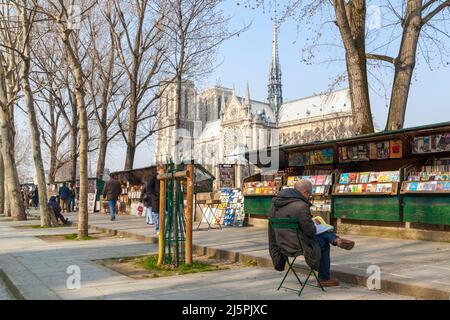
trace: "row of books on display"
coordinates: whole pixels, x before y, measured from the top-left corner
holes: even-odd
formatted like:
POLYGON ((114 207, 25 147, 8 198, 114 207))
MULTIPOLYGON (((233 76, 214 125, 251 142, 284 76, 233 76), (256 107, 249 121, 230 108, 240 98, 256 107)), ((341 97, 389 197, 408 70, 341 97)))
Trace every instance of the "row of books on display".
POLYGON ((367 183, 363 184, 356 184, 336 185, 334 190, 334 194, 371 194, 376 193, 383 194, 396 192, 397 183, 367 183))
POLYGON ((450 182, 448 181, 429 181, 425 182, 411 181, 406 181, 403 185, 403 192, 450 192, 450 182))
POLYGON ((438 181, 450 181, 450 172, 422 172, 410 175, 407 179, 407 181, 417 182, 438 181))
POLYGON ((450 158, 446 158, 448 159, 436 159, 429 161, 422 167, 421 171, 424 172, 450 172, 450 158))
MULTIPOLYGON (((313 184, 313 188, 312 191, 313 195, 324 195, 329 194, 329 191, 331 187, 331 185, 314 186, 313 184)), ((291 186, 285 185, 287 186, 283 186, 282 189, 294 188, 294 185, 289 185, 291 186)))
POLYGON ((262 182, 249 182, 244 184, 245 187, 244 192, 245 195, 275 195, 278 191, 279 188, 275 181, 266 181, 262 182))
POLYGON ((389 140, 391 141, 386 141, 374 143, 366 143, 357 145, 349 146, 344 146, 339 148, 339 162, 365 161, 381 159, 398 158, 403 158, 403 144, 401 140, 389 140))
POLYGON ((424 154, 428 153, 441 152, 450 151, 450 133, 444 133, 442 134, 438 134, 427 136, 415 137, 413 141, 413 154, 424 154))
POLYGON ((314 186, 322 186, 331 185, 332 183, 332 176, 330 175, 318 175, 316 176, 289 176, 287 179, 287 184, 285 184, 289 187, 293 187, 297 181, 302 180, 307 180, 311 182, 314 186))
POLYGON ((340 175, 339 184, 364 184, 385 183, 389 183, 400 182, 400 171, 385 171, 383 172, 373 172, 351 173, 344 173, 340 175))

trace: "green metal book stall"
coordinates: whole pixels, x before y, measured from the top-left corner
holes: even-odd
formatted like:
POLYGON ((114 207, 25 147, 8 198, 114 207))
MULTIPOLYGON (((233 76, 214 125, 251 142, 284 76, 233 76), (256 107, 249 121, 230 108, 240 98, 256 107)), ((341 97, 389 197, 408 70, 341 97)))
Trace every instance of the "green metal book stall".
POLYGON ((267 217, 271 207, 273 198, 281 188, 282 175, 272 173, 267 175, 261 174, 257 174, 244 180, 244 190, 243 188, 244 202, 245 214, 252 218, 258 218, 263 219, 267 217))
POLYGON ((438 131, 432 134, 422 135, 420 133, 412 138, 412 154, 420 159, 417 165, 411 167, 408 171, 402 186, 401 192, 403 199, 403 214, 405 222, 426 224, 443 225, 450 225, 450 130, 446 131, 438 131))
MULTIPOLYGON (((386 132, 382 132, 333 141, 312 143, 300 145, 278 146, 280 168, 282 188, 293 187, 296 180, 305 179, 312 181, 314 197, 312 213, 323 217, 332 222, 338 219, 349 221, 358 221, 362 224, 383 223, 411 223, 423 226, 450 226, 450 122, 433 125, 386 132)), ((270 188, 271 185, 249 185, 251 192, 245 192, 245 211, 256 217, 266 217, 270 210, 271 200, 278 190, 269 191, 265 190, 270 194, 258 195, 256 188, 270 188)), ((256 159, 254 150, 251 157, 247 154, 248 159, 256 159)))

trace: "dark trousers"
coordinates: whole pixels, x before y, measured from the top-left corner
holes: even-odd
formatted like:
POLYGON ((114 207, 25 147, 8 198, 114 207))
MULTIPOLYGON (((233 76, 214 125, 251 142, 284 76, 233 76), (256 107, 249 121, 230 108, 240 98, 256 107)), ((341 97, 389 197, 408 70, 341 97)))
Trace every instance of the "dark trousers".
POLYGON ((55 213, 55 214, 57 221, 62 221, 60 222, 65 223, 65 219, 63 215, 60 213, 55 213))
POLYGON ((69 206, 69 212, 74 212, 75 210, 75 199, 76 198, 73 197, 69 198, 69 203, 68 208, 69 206))
POLYGON ((314 240, 318 242, 321 248, 321 258, 319 274, 318 276, 320 280, 330 280, 330 244, 333 244, 337 237, 333 232, 327 232, 322 234, 314 236, 314 240))

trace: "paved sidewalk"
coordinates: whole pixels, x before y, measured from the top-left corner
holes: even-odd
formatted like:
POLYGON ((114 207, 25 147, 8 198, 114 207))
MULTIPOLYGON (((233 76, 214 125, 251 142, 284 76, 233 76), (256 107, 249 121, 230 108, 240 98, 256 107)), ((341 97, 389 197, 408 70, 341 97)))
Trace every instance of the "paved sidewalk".
POLYGON ((13 300, 13 298, 7 288, 3 281, 0 278, 0 300, 13 300))
MULTIPOLYGON (((365 286, 368 275, 368 267, 375 266, 380 267, 383 291, 429 299, 450 299, 450 243, 423 241, 389 239, 358 236, 349 236, 357 242, 355 247, 351 252, 332 247, 332 270, 335 276, 347 282, 365 286)), ((193 241, 196 246, 227 253, 237 254, 240 258, 255 259, 263 266, 270 266, 267 238, 267 228, 247 227, 245 228, 226 228, 222 230, 194 231, 193 241)), ((95 214, 90 216, 90 226, 105 230, 116 230, 120 235, 134 237, 141 240, 154 242, 156 238, 154 227, 145 224, 144 218, 131 216, 118 216, 118 221, 110 222, 104 214, 95 214)), ((298 267, 307 267, 301 259, 298 263, 298 267)), ((71 218, 75 222, 78 216, 72 213, 71 218)))
MULTIPOLYGON (((157 245, 130 238, 115 237, 89 241, 67 241, 50 243, 35 237, 41 235, 74 233, 76 228, 40 229, 19 229, 12 227, 19 225, 34 225, 37 221, 19 222, 5 222, 0 220, 0 268, 6 272, 11 280, 26 299, 188 299, 201 300, 216 299, 220 300, 235 299, 299 299, 296 294, 288 290, 275 290, 283 275, 268 268, 252 267, 163 278, 139 280, 132 279, 96 264, 91 260, 107 258, 157 253, 157 245), (81 268, 81 290, 69 290, 65 284, 69 275, 66 272, 67 266, 76 265, 81 268)), ((407 297, 385 293, 378 291, 370 291, 365 288, 342 283, 342 287, 330 288, 325 294, 315 288, 306 288, 302 299, 410 299, 407 297)), ((118 225, 128 226, 129 230, 139 230, 140 219, 129 217, 125 219, 119 217, 118 225)), ((94 225, 102 223, 104 217, 93 215, 91 221, 94 225)), ((295 287, 296 283, 290 280, 288 284, 295 287)), ((142 229, 148 232, 149 228, 144 224, 142 229)), ((213 231, 204 235, 219 235, 213 231)))

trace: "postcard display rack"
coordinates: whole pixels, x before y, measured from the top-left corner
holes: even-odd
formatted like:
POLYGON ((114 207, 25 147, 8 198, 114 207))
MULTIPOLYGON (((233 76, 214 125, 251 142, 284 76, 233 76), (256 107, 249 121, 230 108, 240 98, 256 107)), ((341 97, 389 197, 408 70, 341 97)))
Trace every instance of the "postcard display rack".
POLYGON ((226 226, 230 226, 243 227, 245 219, 244 206, 244 197, 240 189, 228 188, 221 188, 221 203, 218 209, 221 211, 221 215, 220 223, 226 226))
MULTIPOLYGON (((422 166, 408 172, 403 183, 401 193, 403 196, 403 213, 405 222, 429 224, 442 225, 450 225, 450 157, 442 157, 430 158, 422 166)), ((439 153, 441 154, 450 152, 450 133, 445 133, 421 137, 415 137, 413 141, 413 155, 426 155, 439 153)))
POLYGON ((273 197, 277 194, 280 189, 282 185, 282 176, 266 176, 263 181, 251 182, 245 182, 243 191, 244 199, 245 214, 249 217, 260 218, 266 218, 269 214, 271 208, 272 202, 273 197))
POLYGON ((328 175, 323 175, 299 176, 288 176, 286 185, 282 188, 293 188, 296 182, 300 180, 308 180, 312 183, 313 187, 313 198, 312 202, 311 213, 315 216, 320 216, 328 223, 330 223, 331 215, 331 193, 333 181, 332 180, 333 175, 329 174, 328 175))

